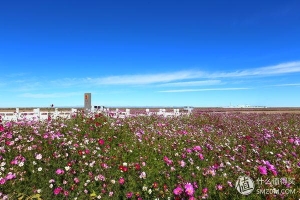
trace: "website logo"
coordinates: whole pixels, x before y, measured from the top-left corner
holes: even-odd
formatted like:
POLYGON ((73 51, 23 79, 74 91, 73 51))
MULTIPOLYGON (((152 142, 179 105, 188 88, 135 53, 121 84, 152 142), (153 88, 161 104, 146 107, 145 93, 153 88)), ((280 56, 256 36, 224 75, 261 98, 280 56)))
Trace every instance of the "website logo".
POLYGON ((241 193, 243 195, 248 195, 252 193, 255 187, 254 181, 249 177, 247 176, 240 176, 237 180, 235 186, 235 187, 239 193, 241 193))

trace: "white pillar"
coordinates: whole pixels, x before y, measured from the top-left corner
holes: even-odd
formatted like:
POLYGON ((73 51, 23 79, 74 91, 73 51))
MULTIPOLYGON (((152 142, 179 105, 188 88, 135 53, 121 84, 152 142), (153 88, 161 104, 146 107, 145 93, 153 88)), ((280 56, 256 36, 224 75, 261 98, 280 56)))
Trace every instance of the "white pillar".
POLYGON ((71 111, 72 113, 76 113, 77 111, 77 109, 72 108, 71 111))
POLYGON ((17 120, 19 118, 20 114, 19 108, 16 108, 16 114, 17 120))
POLYGON ((55 108, 54 116, 57 117, 59 115, 58 108, 55 108))
POLYGON ((37 109, 33 109, 34 114, 39 118, 40 118, 40 108, 35 108, 37 109))

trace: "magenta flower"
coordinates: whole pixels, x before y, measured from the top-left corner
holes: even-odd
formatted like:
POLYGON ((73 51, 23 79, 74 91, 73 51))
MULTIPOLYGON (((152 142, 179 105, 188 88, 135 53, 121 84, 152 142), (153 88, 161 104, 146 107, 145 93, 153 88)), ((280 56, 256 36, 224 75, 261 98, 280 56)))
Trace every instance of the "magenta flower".
POLYGON ((192 184, 190 183, 188 183, 184 186, 186 194, 190 196, 193 196, 194 192, 194 189, 192 184))
POLYGON ((122 177, 119 179, 119 183, 122 185, 125 183, 125 179, 122 177))
POLYGON ((195 151, 202 151, 202 148, 200 146, 196 146, 192 149, 195 151))
POLYGON ((58 187, 54 189, 54 194, 57 195, 61 193, 63 189, 60 187, 58 187))
POLYGON ((260 174, 265 175, 267 175, 267 168, 264 166, 258 166, 258 171, 259 169, 260 174))
POLYGON ((269 170, 276 170, 275 166, 271 164, 270 163, 269 161, 265 161, 265 164, 269 170))
POLYGON ((180 166, 183 167, 185 167, 186 163, 182 160, 180 162, 180 166))
POLYGON ((290 138, 288 139, 289 143, 293 144, 294 143, 294 139, 292 138, 290 138))
POLYGON ((277 176, 278 173, 276 169, 275 170, 271 170, 272 174, 275 176, 277 176))
POLYGON ((78 178, 76 177, 75 176, 74 181, 77 185, 79 182, 80 182, 78 178))
POLYGON ((164 156, 164 160, 165 162, 168 166, 172 164, 174 162, 171 160, 166 156, 164 156))
POLYGON ((133 193, 132 192, 128 192, 126 195, 126 198, 130 199, 131 197, 132 199, 133 193))
POLYGON ((7 177, 6 175, 6 180, 10 180, 16 178, 16 175, 11 173, 12 172, 8 173, 7 177))
POLYGON ((64 170, 60 169, 57 169, 56 171, 56 175, 57 174, 59 175, 64 174, 64 170))
POLYGON ((2 124, 0 124, 0 132, 3 132, 4 130, 4 128, 2 124))
POLYGON ((4 178, 0 178, 0 184, 2 185, 6 183, 6 179, 4 178))
POLYGON ((188 153, 192 153, 192 150, 188 148, 186 151, 188 153))
POLYGON ((64 196, 68 196, 69 194, 69 192, 65 190, 64 192, 64 196))
POLYGON ((174 195, 175 194, 176 195, 180 195, 183 191, 183 189, 179 186, 177 187, 173 190, 174 195))
POLYGON ((200 160, 203 160, 204 158, 203 154, 200 153, 198 156, 200 160))
POLYGON ((216 186, 216 190, 217 190, 221 191, 223 188, 224 187, 220 184, 217 184, 216 186))
POLYGON ((103 139, 99 139, 98 142, 99 145, 104 145, 104 140, 103 139))

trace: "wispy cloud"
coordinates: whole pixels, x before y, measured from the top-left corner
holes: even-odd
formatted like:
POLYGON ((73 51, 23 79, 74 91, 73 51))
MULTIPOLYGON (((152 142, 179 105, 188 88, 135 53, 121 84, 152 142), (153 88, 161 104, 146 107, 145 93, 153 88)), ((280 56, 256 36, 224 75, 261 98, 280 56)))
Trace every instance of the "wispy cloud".
POLYGON ((100 84, 111 85, 134 85, 138 84, 139 85, 148 84, 161 83, 165 83, 174 81, 183 80, 202 77, 203 73, 199 71, 195 72, 196 71, 177 71, 179 72, 163 73, 154 74, 134 75, 113 76, 111 76, 102 78, 92 79, 87 79, 87 81, 97 84, 102 85, 100 84))
MULTIPOLYGON (((291 73, 296 73, 300 72, 300 62, 289 62, 276 65, 264 67, 238 71, 228 72, 207 72, 196 70, 185 71, 181 71, 169 73, 150 74, 138 75, 129 75, 111 76, 99 78, 87 78, 81 81, 94 84, 101 85, 134 85, 157 84, 165 84, 165 86, 169 85, 178 86, 186 84, 205 84, 205 81, 201 80, 202 82, 198 81, 194 81, 178 83, 175 82, 194 79, 204 79, 227 78, 247 77, 264 76, 270 76, 281 75, 291 73)), ((218 81, 219 80, 206 80, 209 85, 209 81, 213 81, 211 83, 218 81)))
MULTIPOLYGON (((212 85, 223 84, 222 80, 225 79, 235 81, 241 78, 251 77, 252 78, 268 76, 275 76, 287 74, 292 73, 300 73, 300 61, 296 61, 292 62, 283 63, 276 65, 250 69, 233 71, 225 72, 203 71, 199 70, 188 70, 165 73, 122 75, 98 77, 66 78, 57 80, 47 81, 42 82, 43 86, 47 85, 47 87, 58 87, 62 88, 63 87, 68 88, 73 87, 84 88, 91 87, 119 85, 126 86, 135 86, 144 85, 174 87, 193 86, 212 85)), ((40 81, 33 84, 29 83, 20 83, 20 88, 27 89, 41 88, 40 81)))
POLYGON ((196 92, 211 91, 221 91, 236 90, 247 90, 251 88, 204 88, 202 89, 186 89, 172 90, 168 90, 160 91, 158 92, 165 93, 175 93, 190 92, 196 92))
POLYGON ((84 93, 74 92, 70 92, 72 93, 24 93, 20 95, 20 97, 29 98, 62 98, 81 95, 84 93))
POLYGON ((292 83, 288 84, 282 84, 272 85, 275 86, 281 87, 290 86, 300 86, 300 83, 292 83))
POLYGON ((190 70, 191 71, 181 71, 166 73, 148 74, 126 75, 111 76, 94 78, 86 77, 88 78, 67 78, 59 80, 55 80, 51 81, 51 84, 55 85, 59 85, 64 87, 68 87, 76 85, 86 85, 90 86, 109 85, 146 85, 153 84, 166 83, 176 81, 192 79, 201 77, 202 73, 202 72, 198 71, 194 71, 190 70))
POLYGON ((194 86, 201 86, 214 85, 221 84, 221 80, 204 80, 202 81, 192 81, 176 82, 166 83, 158 85, 158 86, 167 87, 177 87, 194 86))
POLYGON ((207 78, 222 78, 220 77, 227 78, 241 77, 256 76, 263 76, 278 75, 292 73, 296 73, 300 72, 300 62, 298 61, 296 62, 291 62, 283 63, 276 65, 258 68, 256 68, 245 70, 231 72, 213 73, 209 74, 209 73, 206 74, 207 78))

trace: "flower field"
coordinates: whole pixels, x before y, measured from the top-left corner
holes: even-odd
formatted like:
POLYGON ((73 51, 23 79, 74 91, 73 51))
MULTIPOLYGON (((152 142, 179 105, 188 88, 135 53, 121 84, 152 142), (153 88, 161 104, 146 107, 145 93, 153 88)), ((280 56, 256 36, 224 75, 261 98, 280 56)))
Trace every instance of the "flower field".
POLYGON ((0 120, 0 199, 79 199, 179 199, 298 199, 300 195, 300 114, 217 113, 195 112, 192 114, 175 117, 149 116, 135 116, 122 119, 113 119, 100 114, 92 114, 87 116, 79 112, 70 119, 27 120, 11 121, 5 122, 0 120), (249 176, 255 181, 255 190, 249 195, 240 194, 236 188, 236 182, 240 176, 249 176), (256 190, 270 189, 275 187, 281 191, 295 191, 290 193, 281 192, 277 194, 260 193, 256 190))

